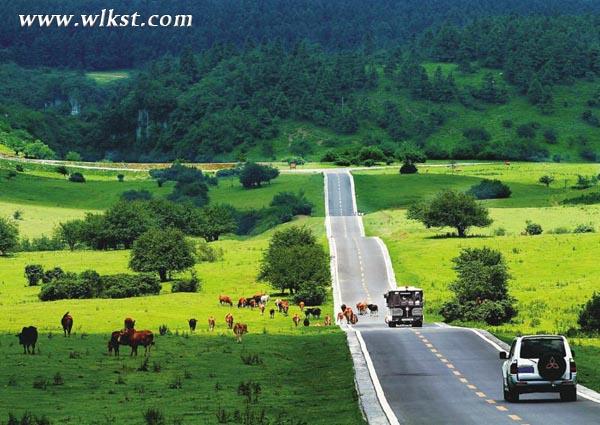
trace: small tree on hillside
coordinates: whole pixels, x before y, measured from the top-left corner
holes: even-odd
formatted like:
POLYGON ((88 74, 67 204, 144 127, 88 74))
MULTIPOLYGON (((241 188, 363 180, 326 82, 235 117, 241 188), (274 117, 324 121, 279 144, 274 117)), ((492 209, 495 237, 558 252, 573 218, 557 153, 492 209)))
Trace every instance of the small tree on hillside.
POLYGON ((544 175, 539 178, 539 183, 546 185, 546 187, 549 187, 551 183, 555 182, 554 181, 554 177, 549 175, 544 175))
POLYGON ((259 280, 268 281, 273 287, 283 291, 289 290, 291 294, 296 293, 296 299, 312 305, 320 304, 325 300, 326 290, 330 283, 329 259, 322 246, 318 244, 310 229, 294 226, 275 233, 270 242, 269 247, 262 257, 259 280))
POLYGON ((403 164, 400 169, 400 174, 412 174, 417 172, 416 163, 424 163, 427 158, 423 151, 414 144, 405 142, 401 146, 398 150, 395 155, 403 164))
POLYGON ((200 214, 201 219, 199 234, 208 242, 217 241, 222 234, 233 233, 237 228, 237 223, 234 215, 233 208, 225 205, 210 205, 203 208, 200 214))
POLYGON ((76 245, 82 238, 83 225, 83 221, 78 219, 65 222, 59 224, 57 229, 60 240, 66 244, 72 252, 74 250, 76 245))
POLYGON ((42 266, 38 264, 30 264, 25 266, 24 273, 30 287, 31 286, 36 286, 44 276, 44 271, 42 266))
POLYGON ((167 280, 171 272, 180 272, 188 269, 194 266, 195 262, 194 251, 193 245, 188 241, 180 230, 170 228, 168 229, 153 229, 149 230, 138 238, 133 245, 129 265, 132 270, 139 272, 153 272, 158 273, 161 281, 163 282, 167 280))
POLYGON ((471 226, 482 227, 488 226, 493 222, 489 217, 488 210, 483 206, 477 203, 473 197, 464 193, 450 190, 440 192, 432 201, 410 206, 407 214, 407 218, 420 221, 428 228, 435 227, 452 227, 456 229, 459 237, 465 237, 468 230, 471 226))
POLYGON ((18 239, 19 233, 17 225, 7 219, 0 217, 0 256, 4 256, 13 251, 18 245, 18 239))

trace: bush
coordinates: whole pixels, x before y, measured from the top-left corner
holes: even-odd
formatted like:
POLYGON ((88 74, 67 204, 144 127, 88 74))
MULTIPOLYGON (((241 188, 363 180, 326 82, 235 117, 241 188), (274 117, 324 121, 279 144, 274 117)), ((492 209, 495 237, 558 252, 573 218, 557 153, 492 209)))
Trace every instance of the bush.
POLYGON ((573 232, 574 233, 594 233, 595 231, 595 229, 592 224, 580 224, 576 226, 573 232))
POLYGON ((469 194, 480 200, 487 199, 498 199, 509 198, 511 194, 511 189, 505 184, 498 180, 489 180, 485 179, 478 184, 471 187, 467 192, 469 194))
POLYGON ((223 257, 223 249, 219 247, 215 247, 202 239, 196 243, 196 257, 199 262, 215 262, 221 260, 223 257))
POLYGON ((150 408, 143 413, 144 420, 146 425, 165 425, 166 421, 163 414, 160 410, 152 408, 150 408))
POLYGON ((304 301, 308 305, 320 305, 324 303, 326 299, 327 295, 327 291, 325 287, 321 284, 313 281, 308 281, 300 284, 298 291, 294 294, 294 300, 297 302, 304 301))
POLYGON ((304 192, 300 190, 297 195, 292 192, 280 192, 275 195, 271 201, 270 206, 275 207, 284 207, 290 209, 293 215, 310 215, 314 206, 305 196, 304 192))
POLYGON ((69 181, 77 183, 85 183, 86 180, 82 174, 78 172, 75 172, 69 175, 69 181))
POLYGON ((592 296, 582 308, 579 314, 578 320, 578 324, 580 325, 582 330, 589 332, 596 332, 600 331, 600 294, 594 293, 592 296))
POLYGON ((74 151, 69 151, 65 156, 65 160, 70 161, 81 161, 82 159, 81 155, 78 153, 74 151))
POLYGON ((159 295, 161 288, 161 284, 159 280, 155 275, 147 273, 137 274, 138 275, 124 274, 119 274, 102 276, 101 279, 104 288, 104 298, 123 298, 147 295, 159 295))
POLYGON ((522 138, 533 139, 536 135, 536 130, 533 125, 529 124, 525 124, 518 126, 516 131, 518 136, 522 138))
POLYGON ((336 160, 335 161, 335 165, 341 166, 346 167, 344 166, 349 166, 351 165, 351 161, 347 158, 345 157, 341 157, 336 160))
POLYGON ((417 166, 413 163, 403 163, 399 170, 400 174, 414 174, 418 172, 417 166))
POLYGON ((125 175, 123 174, 119 174, 118 173, 117 178, 119 182, 123 182, 125 178, 125 175))
POLYGON ((568 205, 579 204, 591 205, 592 204, 600 203, 600 193, 596 192, 597 193, 591 193, 572 198, 569 198, 562 201, 562 204, 568 205))
POLYGON ((539 235, 543 233, 542 225, 528 221, 527 220, 525 230, 525 234, 531 236, 535 235, 539 235))
POLYGON ((60 278, 64 277, 65 273, 60 267, 54 267, 53 269, 47 270, 44 274, 42 278, 43 283, 47 284, 56 279, 60 279, 60 278))
POLYGON ((279 170, 270 166, 253 163, 250 162, 245 164, 240 173, 239 178, 240 182, 244 188, 260 187, 263 183, 267 183, 279 176, 279 170))
POLYGON ((20 164, 16 164, 15 166, 15 170, 18 172, 24 172, 24 167, 20 164))
POLYGON ((188 279, 183 279, 172 282, 172 292, 198 292, 200 285, 200 281, 197 276, 195 272, 192 272, 192 276, 188 279))
POLYGON ((549 128, 544 131, 543 136, 545 141, 549 144, 556 144, 558 140, 558 135, 556 130, 552 128, 549 128))
POLYGON ((38 264, 30 264, 25 266, 25 276, 28 282, 29 286, 37 286, 40 281, 44 275, 44 271, 42 266, 38 264))
POLYGON ((149 191, 144 189, 138 190, 132 189, 121 193, 120 198, 125 201, 150 200, 153 198, 153 194, 149 191))
POLYGON ((3 218, 4 217, 0 217, 0 256, 3 256, 13 251, 18 247, 18 243, 19 231, 17 225, 13 222, 3 218))
POLYGON ((325 152, 325 153, 321 158, 320 162, 334 162, 338 160, 338 155, 333 150, 329 150, 325 152))
POLYGON ((588 176, 578 175, 577 179, 577 183, 571 188, 579 190, 584 190, 596 185, 598 180, 596 176, 586 177, 588 176))
POLYGON ((221 178, 239 176, 240 172, 240 167, 235 167, 233 168, 221 169, 216 172, 215 175, 217 178, 221 178))
POLYGON ((485 300, 479 302, 475 301, 471 301, 460 303, 454 300, 444 303, 441 309, 440 313, 448 323, 459 320, 464 321, 468 321, 485 322, 490 325, 496 326, 506 322, 513 318, 517 314, 512 305, 512 300, 495 301, 485 300))
POLYGON ((481 127, 474 127, 472 128, 468 128, 463 131, 463 136, 467 139, 471 141, 490 141, 491 137, 490 133, 485 129, 481 127))

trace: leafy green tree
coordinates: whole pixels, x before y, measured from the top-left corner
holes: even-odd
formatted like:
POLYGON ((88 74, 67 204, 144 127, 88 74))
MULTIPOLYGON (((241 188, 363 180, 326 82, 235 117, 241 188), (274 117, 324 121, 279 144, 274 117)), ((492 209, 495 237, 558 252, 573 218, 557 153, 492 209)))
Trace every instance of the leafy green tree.
POLYGON ((426 156, 424 152, 418 147, 412 143, 404 142, 396 152, 395 155, 403 164, 400 169, 400 174, 412 174, 417 172, 418 170, 415 163, 422 163, 426 161, 426 156))
POLYGON ((200 217, 201 221, 199 234, 208 242, 217 241, 222 234, 233 233, 237 228, 237 224, 233 208, 226 205, 210 205, 205 207, 201 210, 200 217))
POLYGON ((578 323, 584 331, 591 332, 596 332, 600 331, 600 294, 594 293, 590 299, 586 303, 583 307, 579 314, 578 323))
POLYGON ((248 162, 241 168, 239 179, 244 188, 260 187, 262 183, 269 182, 279 176, 279 170, 273 167, 250 162, 248 162))
POLYGON ((82 161, 82 157, 81 156, 78 152, 74 151, 69 151, 65 156, 65 160, 70 161, 77 162, 82 161))
POLYGON ((0 256, 5 256, 12 251, 17 248, 18 244, 18 240, 19 232, 17 225, 7 219, 0 217, 0 256))
POLYGON ((465 237, 468 230, 471 226, 482 227, 489 226, 492 222, 487 209, 483 206, 477 203, 473 197, 464 193, 451 190, 446 190, 437 194, 435 198, 430 201, 419 204, 414 204, 408 208, 407 218, 420 221, 428 228, 435 227, 452 227, 456 229, 459 237, 465 237))
POLYGON ((289 290, 292 294, 296 292, 302 292, 303 296, 319 298, 322 292, 319 288, 326 288, 330 283, 329 259, 322 247, 317 243, 314 235, 309 228, 293 226, 287 229, 275 232, 261 261, 261 266, 259 276, 260 280, 269 282, 275 288, 282 291, 289 290))
POLYGON ((144 233, 134 242, 129 264, 131 269, 138 272, 157 272, 162 282, 166 281, 172 272, 181 272, 193 267, 195 263, 194 248, 192 244, 186 239, 184 234, 180 230, 171 228, 163 229, 153 228, 144 233))
POLYGON ((23 149, 23 152, 26 158, 47 159, 51 159, 55 158, 55 152, 43 142, 38 140, 26 144, 23 149))
POLYGON ((555 180, 553 176, 548 175, 544 175, 539 178, 538 182, 547 186, 545 187, 549 187, 554 181, 555 180))
POLYGON ((106 233, 112 246, 115 248, 122 244, 126 249, 130 248, 135 240, 155 224, 149 214, 143 203, 137 202, 130 202, 120 201, 114 205, 105 212, 105 219, 106 233))
POLYGON ((59 224, 57 229, 60 240, 68 246, 71 251, 73 251, 78 242, 82 241, 83 220, 76 219, 65 222, 59 224))

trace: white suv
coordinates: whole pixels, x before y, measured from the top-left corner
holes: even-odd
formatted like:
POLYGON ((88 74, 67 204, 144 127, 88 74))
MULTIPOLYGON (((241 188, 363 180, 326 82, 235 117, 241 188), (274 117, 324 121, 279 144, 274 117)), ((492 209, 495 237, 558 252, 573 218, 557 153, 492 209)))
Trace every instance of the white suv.
POLYGON ((576 365, 574 360, 575 354, 570 348, 568 341, 565 337, 556 335, 536 335, 534 336, 524 336, 515 338, 508 353, 500 351, 500 358, 506 360, 502 365, 504 398, 508 402, 518 402, 520 394, 539 392, 558 392, 562 401, 577 401, 577 380, 576 365))

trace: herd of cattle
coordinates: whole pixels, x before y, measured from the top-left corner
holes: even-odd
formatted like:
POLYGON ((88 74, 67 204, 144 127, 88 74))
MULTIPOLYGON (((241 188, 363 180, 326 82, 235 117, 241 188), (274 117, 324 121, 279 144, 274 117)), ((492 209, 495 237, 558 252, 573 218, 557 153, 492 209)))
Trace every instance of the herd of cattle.
MULTIPOLYGON (((139 346, 144 347, 146 356, 154 344, 154 336, 151 330, 135 330, 135 320, 126 317, 123 329, 112 332, 107 345, 109 354, 119 355, 119 346, 124 345, 132 347, 130 355, 137 355, 139 346)), ((38 338, 38 329, 33 326, 24 327, 17 336, 25 354, 34 354, 38 338)), ((237 307, 242 308, 258 309, 263 316, 270 298, 267 294, 256 294, 250 297, 242 297, 238 300, 237 307)), ((292 318, 293 323, 297 327, 301 321, 305 327, 311 326, 310 319, 320 319, 322 311, 317 307, 308 307, 301 301, 298 306, 305 317, 302 321, 299 314, 295 313, 292 318)), ((234 323, 234 317, 230 312, 225 315, 225 323, 228 329, 233 330, 237 342, 242 342, 242 336, 248 332, 248 326, 243 323, 234 323)), ((290 305, 288 300, 275 299, 274 308, 270 308, 269 315, 272 320, 277 311, 287 317, 289 312, 290 305)), ((342 310, 338 315, 338 322, 346 321, 353 324, 357 323, 358 318, 351 308, 342 304, 342 310)), ((73 318, 67 311, 61 319, 61 324, 65 337, 70 336, 73 326, 73 318)), ((365 314, 368 309, 374 315, 378 310, 377 305, 364 303, 357 303, 357 310, 360 315, 365 314)), ((233 303, 230 297, 225 295, 219 295, 219 303, 224 306, 228 305, 232 307, 233 303)), ((208 331, 214 331, 216 324, 216 319, 211 315, 208 319, 208 331)), ((195 331, 198 323, 197 319, 191 318, 188 323, 191 332, 195 331)), ((332 326, 331 316, 325 315, 323 326, 332 326)), ((315 326, 322 326, 318 322, 315 326)))

